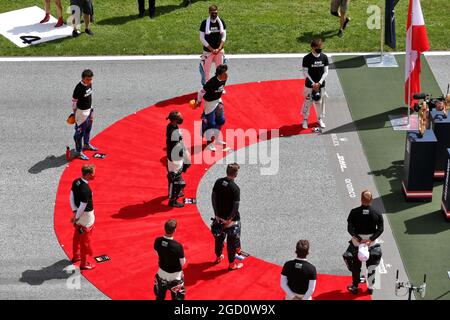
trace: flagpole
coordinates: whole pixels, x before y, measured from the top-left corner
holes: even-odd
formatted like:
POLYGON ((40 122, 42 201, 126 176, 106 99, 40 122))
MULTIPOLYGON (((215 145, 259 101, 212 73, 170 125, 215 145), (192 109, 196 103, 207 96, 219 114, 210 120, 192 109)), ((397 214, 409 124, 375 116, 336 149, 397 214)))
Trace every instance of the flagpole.
MULTIPOLYGON (((408 107, 407 105, 408 111, 407 126, 411 125, 410 124, 411 106, 411 76, 410 76, 409 75, 408 86, 408 107)), ((411 70, 411 60, 410 60, 409 67, 411 70)), ((411 52, 410 54, 410 59, 411 59, 411 52)), ((411 72, 410 74, 411 75, 411 72)))
MULTIPOLYGON (((408 107, 407 105, 408 111, 407 126, 411 125, 410 124, 411 108, 411 87, 412 61, 411 56, 412 52, 413 36, 412 28, 414 13, 414 3, 412 3, 411 10, 411 24, 410 29, 411 27, 410 40, 409 60, 409 71, 408 90, 408 107)), ((420 60, 420 55, 419 58, 420 60)))
MULTIPOLYGON (((384 10, 381 11, 381 36, 380 34, 381 42, 380 48, 381 47, 380 53, 381 52, 380 58, 380 62, 382 65, 384 58, 384 37, 385 19, 384 15, 385 13, 385 8, 384 6, 384 10)), ((383 4, 382 5, 383 7, 383 4)))

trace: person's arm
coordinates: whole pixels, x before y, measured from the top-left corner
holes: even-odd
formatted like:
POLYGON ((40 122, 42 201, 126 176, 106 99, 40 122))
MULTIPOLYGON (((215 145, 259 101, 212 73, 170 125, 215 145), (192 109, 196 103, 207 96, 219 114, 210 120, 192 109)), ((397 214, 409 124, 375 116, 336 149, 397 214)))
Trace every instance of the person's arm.
POLYGON ((286 296, 292 299, 296 294, 289 288, 288 284, 288 280, 286 276, 285 275, 281 275, 280 281, 280 285, 283 290, 286 294, 286 296))
POLYGON ((184 264, 185 266, 186 260, 183 247, 180 244, 179 253, 179 257, 180 265, 182 268, 184 264))
POLYGON ((75 221, 77 221, 80 217, 83 212, 84 212, 87 206, 87 203, 85 202, 80 202, 80 206, 79 206, 75 216, 75 221))
POLYGON ((221 42, 218 49, 219 51, 223 49, 227 34, 226 30, 224 30, 223 34, 222 32, 222 37, 221 42))
POLYGON ((74 90, 72 97, 72 110, 75 114, 75 112, 77 108, 77 103, 79 98, 78 85, 77 86, 74 90))
POLYGON ((233 203, 232 210, 228 219, 228 221, 231 221, 237 214, 239 209, 240 199, 240 191, 239 187, 235 186, 237 187, 233 188, 233 195, 234 195, 233 199, 233 203))
POLYGON ((205 32, 201 31, 200 32, 200 40, 203 46, 207 48, 212 52, 214 50, 209 44, 206 40, 205 37, 205 32))
POLYGON ((72 190, 71 189, 70 196, 70 205, 73 212, 77 211, 78 208, 75 203, 74 199, 74 195, 72 190))
POLYGON ((216 219, 221 219, 218 216, 217 199, 217 195, 215 191, 213 190, 211 198, 212 202, 212 206, 214 211, 214 216, 215 214, 216 219))
POLYGON ((328 75, 329 66, 325 66, 324 69, 324 73, 319 81, 319 84, 322 85, 328 75))
POLYGON ((376 213, 378 217, 377 222, 377 229, 373 235, 370 238, 371 241, 375 241, 383 232, 384 230, 384 226, 383 217, 381 213, 376 213))
POLYGON ((309 79, 310 80, 313 85, 314 83, 314 81, 312 79, 309 74, 309 69, 307 67, 303 67, 303 74, 305 79, 309 79))
POLYGON ((230 221, 237 215, 239 208, 240 201, 234 201, 231 214, 230 215, 228 219, 230 221))
POLYGON ((203 88, 199 90, 198 93, 196 102, 197 106, 200 104, 203 98, 206 93, 205 89, 203 88))
POLYGON ((362 239, 356 232, 355 227, 353 221, 353 211, 351 211, 349 216, 347 220, 348 223, 347 230, 350 235, 355 238, 359 241, 363 240, 362 239))
POLYGON ((314 292, 316 284, 316 280, 309 280, 308 289, 304 296, 302 300, 310 300, 314 292))

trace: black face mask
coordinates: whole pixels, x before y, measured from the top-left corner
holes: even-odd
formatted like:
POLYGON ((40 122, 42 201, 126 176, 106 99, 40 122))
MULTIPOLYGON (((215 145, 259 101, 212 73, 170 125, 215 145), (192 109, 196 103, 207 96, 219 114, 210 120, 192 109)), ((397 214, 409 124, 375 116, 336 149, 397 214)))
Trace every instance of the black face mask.
POLYGON ((322 51, 322 49, 320 48, 316 48, 315 51, 316 53, 320 54, 322 51))
POLYGON ((210 16, 211 19, 214 20, 217 18, 218 14, 216 13, 211 13, 210 16))
POLYGON ((178 120, 177 118, 177 124, 181 125, 183 122, 183 118, 179 118, 178 120))

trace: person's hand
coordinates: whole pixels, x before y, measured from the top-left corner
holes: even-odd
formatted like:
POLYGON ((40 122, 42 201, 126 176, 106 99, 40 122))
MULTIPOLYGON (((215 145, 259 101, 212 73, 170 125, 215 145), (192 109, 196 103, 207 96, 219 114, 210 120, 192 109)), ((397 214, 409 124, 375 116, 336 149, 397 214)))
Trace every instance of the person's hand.
POLYGON ((364 244, 370 245, 371 241, 372 240, 368 239, 366 240, 362 240, 361 243, 366 243, 364 244))
POLYGON ((213 52, 213 54, 217 54, 219 51, 219 49, 214 49, 213 52))
POLYGON ((318 83, 314 83, 313 85, 313 89, 314 91, 318 91, 320 88, 320 84, 318 83))

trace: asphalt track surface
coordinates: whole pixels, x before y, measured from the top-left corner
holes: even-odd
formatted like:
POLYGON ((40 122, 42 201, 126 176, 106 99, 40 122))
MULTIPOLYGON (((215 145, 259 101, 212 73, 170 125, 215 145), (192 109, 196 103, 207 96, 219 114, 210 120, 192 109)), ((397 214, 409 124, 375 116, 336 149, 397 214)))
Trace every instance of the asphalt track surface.
MULTIPOLYGON (((199 88, 198 61, 192 60, 170 61, 123 61, 69 62, 0 62, 0 122, 1 145, 0 196, 1 209, 0 220, 0 299, 107 299, 95 287, 70 268, 70 264, 58 243, 53 230, 54 201, 59 179, 65 165, 65 144, 73 145, 73 129, 64 122, 71 109, 71 94, 84 68, 91 68, 95 74, 93 99, 96 114, 93 135, 129 114, 160 101, 195 91, 199 88)), ((283 173, 298 172, 297 157, 291 150, 304 147, 301 158, 307 166, 326 174, 326 185, 311 176, 299 175, 306 185, 302 190, 303 197, 296 199, 295 206, 309 208, 304 211, 306 221, 314 221, 311 204, 305 194, 317 201, 321 211, 331 210, 337 213, 330 218, 328 230, 334 237, 332 246, 320 244, 320 237, 312 229, 304 234, 314 240, 311 258, 321 272, 346 274, 340 255, 346 248, 345 218, 351 207, 358 205, 357 199, 350 198, 337 158, 332 136, 325 133, 321 136, 314 135, 287 138, 280 144, 285 147, 280 155, 280 171, 281 175, 265 181, 268 185, 265 191, 257 194, 253 204, 243 202, 243 206, 259 212, 265 201, 258 201, 278 189, 295 187, 295 178, 286 183, 283 173), (332 247, 339 252, 321 264, 318 257, 326 257, 332 247), (306 152, 312 152, 317 159, 318 168, 313 166, 306 152), (319 201, 327 196, 336 202, 319 201), (325 190, 323 186, 337 188, 325 190)), ((299 78, 300 59, 230 59, 230 83, 299 78)), ((251 240, 259 236, 244 225, 243 237, 250 252, 280 264, 292 257, 295 243, 299 237, 298 233, 279 233, 271 242, 277 242, 280 234, 284 234, 278 248, 266 247, 264 243, 251 240)), ((356 131, 346 136, 340 144, 353 160, 348 172, 356 192, 367 187, 375 191, 374 181, 367 175, 369 171, 356 131)), ((336 97, 335 108, 329 103, 327 123, 329 129, 351 121, 335 72, 331 71, 327 91, 336 97)), ((387 229, 383 236, 385 260, 392 264, 401 264, 392 236, 387 229)), ((256 176, 250 167, 247 173, 242 172, 239 183, 243 191, 258 183, 256 176)), ((211 181, 223 175, 223 167, 213 167, 205 177, 200 188, 209 189, 211 181)), ((431 67, 436 71, 448 64, 448 58, 428 57, 431 67)), ((273 196, 271 205, 275 208, 292 208, 287 199, 273 196)), ((446 86, 448 79, 443 79, 435 72, 442 88, 446 86)), ((205 219, 211 214, 207 210, 199 208, 205 219)), ((383 297, 390 297, 382 284, 383 297)), ((266 211, 267 218, 273 218, 273 212, 266 211)), ((199 196, 210 196, 207 191, 199 196)))

